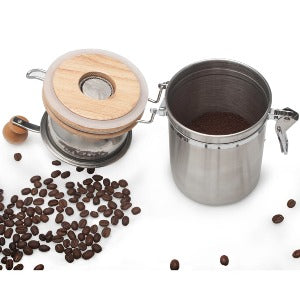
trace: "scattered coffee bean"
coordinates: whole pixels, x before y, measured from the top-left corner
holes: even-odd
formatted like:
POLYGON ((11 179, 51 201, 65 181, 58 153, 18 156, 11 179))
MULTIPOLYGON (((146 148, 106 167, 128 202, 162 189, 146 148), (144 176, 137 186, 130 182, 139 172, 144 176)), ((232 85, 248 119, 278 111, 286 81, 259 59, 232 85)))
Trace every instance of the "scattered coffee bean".
POLYGON ((93 257, 94 255, 94 251, 92 250, 88 250, 86 251, 82 254, 82 258, 86 260, 87 260, 93 257))
POLYGON ((47 245, 41 245, 40 244, 39 249, 41 252, 46 252, 50 250, 50 247, 47 245))
POLYGON ((276 224, 277 224, 281 223, 284 219, 284 217, 280 214, 276 214, 278 215, 274 215, 272 218, 272 222, 276 224))
POLYGON ((52 178, 56 178, 61 175, 61 171, 60 170, 56 170, 52 172, 51 175, 52 178))
POLYGON ((80 167, 76 167, 76 171, 79 172, 81 172, 85 169, 81 167, 80 167))
POLYGON ((120 182, 119 183, 120 187, 124 188, 128 186, 128 184, 126 180, 122 179, 118 181, 120 182))
POLYGON ((141 211, 140 207, 134 207, 134 209, 133 207, 131 211, 133 215, 136 215, 140 213, 141 211))
POLYGON ((122 224, 123 226, 127 226, 129 223, 129 217, 128 216, 124 216, 122 219, 122 224))
POLYGON ((171 259, 170 265, 170 269, 173 270, 179 270, 180 265, 178 260, 177 259, 173 259, 172 261, 171 259))
POLYGON ((99 213, 96 211, 91 211, 90 214, 90 216, 94 218, 98 218, 99 217, 99 213))
POLYGON ((104 227, 101 233, 101 234, 104 238, 108 238, 110 236, 111 230, 109 227, 105 227, 105 229, 104 227))
POLYGON ((74 211, 72 207, 67 207, 65 210, 66 214, 69 216, 70 216, 74 214, 74 211))
POLYGON ((294 251, 292 255, 294 258, 300 258, 300 249, 298 249, 294 251))
POLYGON ((229 260, 228 256, 224 255, 223 254, 220 258, 220 263, 225 266, 227 266, 229 264, 229 260))
POLYGON ((15 161, 19 161, 23 158, 22 157, 21 153, 15 153, 14 156, 15 161))
POLYGON ((52 161, 52 165, 57 166, 61 165, 61 162, 57 160, 53 160, 55 161, 52 161))
POLYGON ((18 264, 12 269, 15 270, 23 270, 24 268, 23 264, 18 264))
POLYGON ((87 173, 89 174, 93 174, 95 172, 95 168, 87 168, 87 173))
POLYGON ((44 265, 42 264, 38 264, 38 265, 34 267, 34 270, 44 270, 44 265))
POLYGON ((29 188, 25 188, 21 190, 22 195, 27 195, 31 193, 31 189, 29 188))
POLYGON ((295 207, 296 203, 297 202, 293 199, 289 199, 291 200, 288 200, 287 205, 290 209, 291 208, 295 207))
POLYGON ((30 182, 33 183, 37 181, 40 181, 41 180, 41 176, 37 175, 36 175, 32 177, 31 176, 30 182))
POLYGON ((61 178, 66 179, 66 178, 70 177, 71 173, 68 171, 64 171, 66 172, 61 173, 61 178))

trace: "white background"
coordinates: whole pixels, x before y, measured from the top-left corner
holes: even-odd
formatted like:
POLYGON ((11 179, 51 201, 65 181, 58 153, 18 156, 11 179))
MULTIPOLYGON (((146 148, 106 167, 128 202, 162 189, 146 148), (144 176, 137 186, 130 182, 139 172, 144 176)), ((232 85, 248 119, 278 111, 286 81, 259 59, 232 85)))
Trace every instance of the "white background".
MULTIPOLYGON (((273 121, 269 121, 260 183, 253 193, 240 203, 223 207, 207 207, 189 200, 179 192, 172 181, 169 163, 167 118, 157 117, 153 125, 139 125, 134 128, 132 144, 127 154, 119 161, 98 171, 103 175, 113 179, 125 178, 129 181, 134 203, 142 208, 142 214, 132 218, 129 226, 114 229, 111 237, 103 245, 103 252, 89 261, 78 261, 70 265, 65 262, 63 256, 54 252, 26 257, 23 262, 29 271, 38 263, 44 263, 48 272, 39 277, 31 272, 26 279, 40 283, 58 285, 53 279, 69 278, 69 288, 63 290, 65 295, 75 291, 79 295, 89 292, 76 289, 76 282, 80 279, 90 282, 99 295, 108 292, 115 296, 129 291, 130 298, 171 297, 171 296, 208 299, 219 296, 232 298, 240 294, 247 299, 258 294, 283 296, 285 286, 290 292, 299 273, 275 272, 227 272, 231 270, 285 270, 300 269, 300 261, 291 257, 293 250, 300 248, 300 201, 299 174, 300 127, 297 123, 288 133, 290 143, 289 156, 281 155, 273 121), (178 258, 181 264, 180 272, 175 274, 168 271, 171 258, 178 258), (284 224, 272 225, 271 217, 278 212, 285 216, 284 224), (227 253, 231 263, 225 268, 219 264, 219 256, 227 253), (295 209, 288 209, 286 203, 291 197, 299 201, 295 209)), ((25 71, 35 67, 47 69, 54 59, 67 51, 84 48, 98 48, 115 52, 131 60, 143 73, 148 83, 151 98, 157 94, 157 83, 168 80, 182 67, 196 61, 209 58, 226 58, 241 61, 255 68, 262 73, 270 84, 273 94, 273 107, 282 108, 288 106, 300 112, 299 96, 299 34, 300 22, 297 1, 139 1, 33 1, 8 1, 1 3, 0 14, 1 41, 0 56, 1 107, 0 122, 1 127, 15 114, 25 115, 33 123, 39 123, 44 110, 41 98, 41 82, 25 80, 25 71)), ((13 195, 28 184, 28 178, 34 174, 48 176, 53 169, 51 163, 52 157, 45 148, 38 134, 31 134, 26 144, 13 147, 0 138, 0 186, 5 189, 6 195, 13 195), (23 160, 17 164, 13 159, 14 152, 22 152, 23 160)), ((23 273, 19 275, 1 272, 0 277, 10 283, 18 278, 25 283, 23 273)), ((144 117, 148 117, 149 103, 144 117)), ((81 173, 78 177, 81 181, 85 176, 81 173)), ((289 298, 298 294, 290 293, 289 298)), ((62 169, 70 168, 63 164, 62 169)))

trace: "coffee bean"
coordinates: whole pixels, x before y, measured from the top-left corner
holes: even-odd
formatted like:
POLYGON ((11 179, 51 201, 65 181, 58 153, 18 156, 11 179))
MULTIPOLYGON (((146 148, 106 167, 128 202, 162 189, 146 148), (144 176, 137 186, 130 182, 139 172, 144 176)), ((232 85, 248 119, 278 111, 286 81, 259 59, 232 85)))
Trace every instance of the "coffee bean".
POLYGON ((88 216, 89 215, 89 211, 88 210, 84 210, 80 212, 80 217, 84 218, 88 216))
POLYGON ((87 224, 87 220, 85 219, 81 219, 79 222, 79 228, 81 228, 81 229, 85 227, 87 224))
POLYGON ((32 255, 33 254, 33 250, 28 246, 25 246, 23 250, 23 253, 26 255, 32 255))
POLYGON ((119 188, 119 183, 115 181, 113 181, 111 182, 111 186, 114 190, 115 189, 119 188))
POLYGON ((38 189, 37 188, 33 188, 32 190, 31 188, 31 195, 35 196, 36 195, 38 194, 38 189))
POLYGON ((98 243, 101 239, 101 235, 97 232, 96 234, 95 232, 93 239, 95 243, 98 243))
POLYGON ((85 204, 82 202, 78 202, 77 204, 76 202, 76 207, 79 211, 83 211, 85 208, 85 204))
POLYGON ((21 190, 22 195, 27 195, 31 193, 31 189, 29 188, 25 188, 21 190))
POLYGON ((69 247, 65 249, 64 252, 67 256, 68 255, 72 254, 72 248, 69 247))
POLYGON ((51 175, 52 178, 56 178, 61 175, 61 171, 60 170, 56 170, 52 172, 51 175))
POLYGON ((111 230, 109 227, 105 227, 105 229, 104 227, 101 233, 101 234, 104 238, 108 238, 110 236, 111 230))
POLYGON ((129 196, 130 194, 130 190, 126 188, 125 187, 122 191, 122 194, 126 196, 129 196))
POLYGON ((14 156, 15 161, 19 161, 23 158, 22 157, 21 153, 15 153, 14 156))
POLYGON ((101 213, 107 210, 107 206, 106 205, 102 205, 98 207, 97 211, 101 213))
POLYGON ((293 199, 289 199, 291 200, 288 200, 287 205, 290 209, 291 208, 295 207, 296 203, 297 202, 293 199))
POLYGON ((28 228, 25 226, 17 226, 15 229, 15 231, 19 234, 23 234, 27 232, 28 228))
POLYGON ((62 199, 64 197, 64 193, 62 192, 60 192, 56 194, 55 197, 57 199, 62 199))
POLYGON ((32 240, 28 242, 28 246, 32 249, 38 249, 40 245, 40 242, 35 240, 32 240))
POLYGON ((93 175, 92 177, 94 181, 100 181, 104 178, 100 175, 93 175))
POLYGON ((93 234, 95 234, 98 230, 98 226, 95 224, 91 226, 91 228, 90 232, 93 234))
POLYGON ((39 234, 39 230, 37 226, 33 225, 30 229, 31 233, 35 236, 39 234))
POLYGON ((79 236, 77 236, 79 241, 84 241, 85 240, 85 236, 82 232, 77 235, 79 236))
POLYGON ((52 165, 58 166, 61 165, 61 162, 57 160, 53 160, 55 161, 52 161, 52 165))
POLYGON ((123 196, 124 195, 120 192, 116 192, 112 195, 116 198, 122 198, 123 196))
POLYGON ((18 264, 12 269, 15 270, 23 270, 24 268, 23 264, 18 264))
POLYGON ((91 246, 92 245, 94 240, 93 239, 93 235, 89 234, 86 236, 85 242, 87 246, 91 246))
POLYGON ((67 234, 69 238, 71 240, 77 239, 76 238, 76 237, 75 233, 71 230, 70 231, 69 230, 67 234))
POLYGON ((113 225, 117 225, 119 221, 119 218, 115 216, 112 216, 111 219, 111 224, 113 225))
POLYGON ((61 178, 66 179, 66 178, 70 177, 71 173, 68 171, 64 171, 66 172, 61 173, 61 178))
POLYGON ((57 184, 53 183, 51 183, 47 185, 47 189, 50 190, 56 190, 57 188, 57 184))
POLYGON ((118 181, 120 182, 119 183, 120 187, 124 188, 128 186, 128 184, 126 180, 122 179, 118 181))
POLYGON ((71 224, 69 222, 65 221, 63 223, 62 221, 62 225, 61 223, 63 229, 68 230, 71 228, 71 224))
POLYGON ((116 209, 117 208, 117 204, 115 202, 111 201, 110 200, 107 204, 108 207, 112 209, 116 209))
POLYGON ((300 249, 298 249, 294 251, 292 255, 294 258, 300 258, 300 249))
POLYGON ((39 181, 37 181, 33 183, 35 188, 40 188, 42 185, 43 184, 39 181))
POLYGON ((46 252, 50 250, 50 247, 47 245, 41 245, 40 244, 39 249, 41 252, 46 252))
POLYGON ((100 203, 100 199, 98 197, 94 197, 93 200, 93 204, 95 205, 99 205, 100 203))
POLYGON ((86 235, 90 233, 90 228, 91 230, 90 226, 85 226, 82 231, 83 234, 86 235))
POLYGON ((74 188, 75 187, 75 183, 73 182, 67 182, 65 185, 66 188, 71 189, 69 188, 74 188))
POLYGON ((128 202, 121 204, 121 209, 124 210, 128 210, 132 205, 132 203, 128 202))
POLYGON ((31 176, 30 182, 33 183, 37 181, 40 181, 41 180, 41 176, 37 175, 36 175, 32 177, 31 176))
POLYGON ((47 190, 45 189, 41 189, 39 192, 39 196, 42 197, 46 197, 47 195, 47 190))
POLYGON ((74 258, 73 253, 69 253, 71 254, 67 254, 65 255, 65 259, 68 263, 72 263, 74 260, 74 258))
POLYGON ((102 251, 102 247, 98 244, 93 244, 92 246, 92 250, 96 253, 100 253, 102 251))
POLYGON ((180 265, 178 260, 177 259, 173 259, 172 261, 171 259, 170 265, 170 269, 173 270, 179 270, 180 265))
POLYGON ((76 167, 76 171, 79 172, 81 172, 85 169, 81 167, 80 167, 76 167))
POLYGON ((274 215, 272 218, 272 222, 276 224, 277 224, 281 223, 284 219, 284 217, 280 214, 276 214, 278 215, 274 215))
POLYGON ((83 184, 87 186, 88 185, 89 185, 94 181, 90 178, 88 178, 84 180, 83 183, 83 184))
POLYGON ((100 220, 99 223, 100 226, 105 227, 109 226, 109 221, 107 220, 100 220))
POLYGON ((58 253, 63 253, 64 252, 64 248, 62 244, 57 244, 55 247, 55 251, 58 253))
POLYGON ((18 262, 21 261, 21 260, 23 256, 23 252, 19 251, 18 251, 14 254, 13 258, 14 262, 18 262))
POLYGON ((79 225, 77 221, 76 221, 72 221, 71 226, 72 229, 76 231, 77 229, 78 231, 79 225))
MULTIPOLYGON (((40 216, 40 221, 44 223, 47 223, 49 220, 48 214, 47 216, 45 213, 40 216)), ((48 211, 47 209, 47 213, 50 213, 49 209, 48 211)))
POLYGON ((93 174, 95 172, 95 168, 87 168, 87 173, 89 174, 93 174))
POLYGON ((74 214, 74 211, 72 207, 67 207, 65 210, 66 214, 69 216, 70 216, 74 214))
POLYGON ((8 270, 12 270, 13 268, 13 260, 12 259, 8 259, 6 263, 6 269, 8 270))
POLYGON ((127 226, 129 223, 129 217, 128 216, 124 216, 122 219, 122 224, 123 226, 127 226))
POLYGON ((48 178, 44 180, 43 183, 47 186, 53 182, 53 179, 52 178, 48 178))
POLYGON ((33 203, 35 205, 43 205, 44 203, 44 199, 42 198, 38 198, 34 200, 33 203))
POLYGON ((222 255, 220 258, 220 263, 225 266, 227 266, 229 263, 229 259, 226 255, 222 255))
POLYGON ((78 247, 80 251, 85 251, 87 248, 86 244, 82 242, 80 243, 79 243, 78 247))
POLYGON ((104 178, 103 181, 103 185, 105 186, 109 186, 110 184, 110 179, 106 178, 104 178))
POLYGON ((44 265, 43 264, 39 264, 35 266, 34 269, 35 270, 44 270, 44 265))
POLYGON ((140 207, 134 207, 134 209, 133 207, 131 211, 133 215, 136 215, 140 213, 141 211, 140 207))
POLYGON ((98 218, 99 217, 99 213, 96 211, 91 211, 90 214, 90 216, 94 218, 98 218))
POLYGON ((110 217, 112 215, 113 211, 112 209, 106 209, 108 210, 104 211, 103 215, 106 217, 110 217))
POLYGON ((26 197, 24 200, 24 205, 29 206, 32 204, 33 200, 33 198, 31 197, 26 197))
POLYGON ((60 199, 59 201, 59 205, 63 207, 64 208, 66 208, 68 206, 68 202, 64 199, 60 199))
POLYGON ((0 203, 0 211, 3 211, 5 207, 3 203, 1 201, 0 203))
POLYGON ((88 250, 86 251, 82 254, 82 258, 86 260, 87 260, 93 257, 94 255, 94 251, 92 250, 88 250))

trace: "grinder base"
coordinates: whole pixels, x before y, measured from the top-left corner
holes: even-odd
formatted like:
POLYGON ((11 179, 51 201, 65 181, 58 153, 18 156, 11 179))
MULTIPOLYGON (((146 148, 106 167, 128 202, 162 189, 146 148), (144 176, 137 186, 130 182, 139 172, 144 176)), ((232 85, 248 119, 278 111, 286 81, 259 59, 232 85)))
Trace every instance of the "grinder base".
POLYGON ((102 167, 112 163, 116 161, 122 157, 126 152, 131 144, 132 136, 132 131, 129 131, 126 135, 125 139, 119 147, 111 152, 103 152, 103 155, 101 155, 102 152, 100 147, 99 150, 100 156, 96 158, 86 157, 79 157, 77 153, 77 155, 72 155, 72 148, 70 152, 70 146, 62 145, 58 146, 58 142, 55 139, 51 133, 52 129, 50 124, 48 114, 45 112, 41 121, 40 132, 43 140, 49 150, 57 157, 61 160, 71 165, 89 168, 94 167, 102 167))

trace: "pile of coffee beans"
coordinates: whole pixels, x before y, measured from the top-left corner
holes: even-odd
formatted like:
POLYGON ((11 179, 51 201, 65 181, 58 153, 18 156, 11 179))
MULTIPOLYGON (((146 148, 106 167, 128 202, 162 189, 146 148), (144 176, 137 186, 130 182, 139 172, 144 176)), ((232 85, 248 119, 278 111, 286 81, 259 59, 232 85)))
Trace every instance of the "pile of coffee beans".
MULTIPOLYGON (((20 262, 24 255, 32 255, 35 251, 47 252, 53 249, 59 254, 63 254, 66 261, 70 263, 81 258, 85 260, 91 259, 96 254, 102 252, 101 240, 109 237, 113 228, 119 225, 127 226, 130 221, 128 212, 135 216, 141 212, 140 207, 132 207, 131 196, 127 181, 123 179, 117 181, 113 181, 98 174, 92 175, 96 170, 91 168, 86 170, 89 176, 81 182, 74 182, 69 179, 72 175, 70 171, 53 170, 48 178, 42 179, 40 175, 35 175, 30 178, 29 185, 21 190, 20 195, 13 195, 10 199, 6 199, 4 191, 0 188, 0 271, 4 265, 7 270, 23 270, 24 266, 20 262), (45 232, 40 232, 39 224, 48 223, 51 218, 55 221, 56 228, 51 227, 45 232), (59 190, 59 180, 64 181, 64 188, 59 190)), ((38 264, 33 270, 44 270, 44 264, 38 264)), ((51 162, 53 166, 61 166, 60 160, 51 162)), ((83 168, 77 168, 77 172, 83 172, 83 168)))
POLYGON ((251 126, 244 118, 237 114, 230 112, 208 112, 203 114, 186 126, 191 129, 200 133, 214 135, 224 135, 231 134, 245 130, 251 126))

